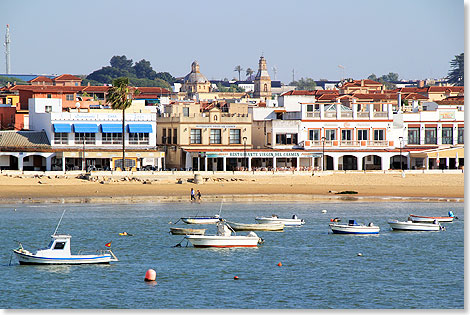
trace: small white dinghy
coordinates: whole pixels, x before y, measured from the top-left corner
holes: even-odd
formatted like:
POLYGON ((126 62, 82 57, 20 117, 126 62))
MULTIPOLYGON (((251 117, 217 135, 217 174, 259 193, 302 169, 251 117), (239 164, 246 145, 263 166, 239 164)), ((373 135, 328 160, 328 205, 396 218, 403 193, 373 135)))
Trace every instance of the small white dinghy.
POLYGON ((449 211, 447 217, 433 216, 435 217, 422 216, 410 214, 409 216, 411 220, 411 221, 415 222, 424 223, 431 223, 435 221, 436 220, 439 222, 453 222, 455 216, 452 211, 449 211))
POLYGON ((103 264, 118 261, 118 259, 110 249, 106 250, 98 250, 92 254, 84 254, 72 255, 70 243, 71 237, 70 235, 62 234, 56 234, 65 211, 65 209, 53 234, 51 235, 52 239, 47 248, 39 249, 34 253, 33 253, 23 248, 22 244, 19 241, 19 247, 13 251, 17 257, 20 264, 103 264))
POLYGON ((253 232, 251 232, 244 236, 231 235, 232 232, 228 226, 221 220, 217 225, 217 235, 186 235, 185 238, 189 240, 194 247, 203 248, 211 247, 212 248, 219 248, 242 247, 257 247, 259 243, 264 241, 253 232))
POLYGON ((369 225, 356 224, 358 223, 354 220, 349 220, 348 224, 329 223, 330 228, 334 234, 378 234, 380 230, 380 226, 376 226, 372 223, 367 224, 369 225))
POLYGON ((441 226, 439 222, 436 220, 432 223, 420 223, 414 222, 410 220, 406 221, 390 220, 388 223, 393 230, 406 231, 435 231, 444 230, 445 228, 441 226))
POLYGON ((256 217, 255 219, 258 223, 262 224, 277 223, 283 223, 285 227, 286 226, 300 226, 306 223, 303 219, 298 219, 296 215, 293 215, 292 219, 284 218, 280 218, 276 215, 272 215, 271 217, 256 217))
POLYGON ((218 220, 220 219, 219 215, 216 215, 212 216, 202 216, 182 217, 181 219, 182 221, 187 224, 215 224, 220 221, 218 220))
POLYGON ((283 231, 284 229, 284 224, 282 223, 274 223, 260 224, 262 223, 248 224, 232 222, 227 221, 227 224, 235 231, 283 231))

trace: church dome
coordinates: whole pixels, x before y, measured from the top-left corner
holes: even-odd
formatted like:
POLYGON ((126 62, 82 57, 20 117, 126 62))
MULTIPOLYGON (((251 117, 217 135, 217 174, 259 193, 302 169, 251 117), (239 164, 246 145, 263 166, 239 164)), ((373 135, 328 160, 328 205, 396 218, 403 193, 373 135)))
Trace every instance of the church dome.
POLYGON ((206 77, 202 74, 200 73, 199 69, 199 65, 197 61, 194 61, 191 65, 191 72, 184 77, 184 83, 204 83, 209 82, 206 77))

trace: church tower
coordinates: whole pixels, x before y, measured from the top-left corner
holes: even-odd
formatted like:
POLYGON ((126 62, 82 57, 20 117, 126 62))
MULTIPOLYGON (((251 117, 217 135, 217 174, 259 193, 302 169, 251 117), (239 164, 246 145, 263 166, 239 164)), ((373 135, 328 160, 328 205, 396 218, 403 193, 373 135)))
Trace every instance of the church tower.
POLYGON ((265 100, 270 99, 272 95, 271 90, 271 80, 267 70, 266 60, 262 55, 259 60, 259 68, 256 76, 254 82, 254 98, 260 98, 265 100))

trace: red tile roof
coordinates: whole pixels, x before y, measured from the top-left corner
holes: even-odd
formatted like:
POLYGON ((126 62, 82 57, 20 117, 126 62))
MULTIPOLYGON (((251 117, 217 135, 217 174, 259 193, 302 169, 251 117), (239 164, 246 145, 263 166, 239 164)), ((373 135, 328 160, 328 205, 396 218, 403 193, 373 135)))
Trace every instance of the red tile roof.
POLYGON ((295 95, 315 95, 316 91, 297 90, 296 90, 293 90, 286 92, 280 95, 282 96, 295 95))
POLYGON ((449 92, 460 93, 464 93, 464 87, 462 86, 432 86, 428 88, 428 93, 442 93, 449 92))
POLYGON ((37 77, 29 81, 26 82, 51 82, 52 84, 53 80, 47 77, 43 76, 37 76, 37 77))
POLYGON ((385 100, 396 99, 397 97, 397 95, 393 93, 366 93, 368 94, 362 93, 356 93, 352 96, 360 100, 370 99, 375 100, 385 100))
POLYGON ((410 93, 403 96, 402 97, 403 100, 427 100, 428 98, 422 95, 423 94, 415 93, 410 93))
POLYGON ((106 93, 109 89, 111 87, 107 86, 82 86, 84 92, 97 93, 106 93))
POLYGON ((16 85, 11 88, 11 90, 17 90, 19 91, 24 90, 28 90, 37 93, 74 93, 82 91, 84 87, 82 86, 59 86, 37 85, 16 85))
POLYGON ((170 93, 170 91, 164 88, 158 87, 137 87, 138 90, 143 94, 147 93, 156 94, 161 93, 159 94, 166 93, 164 94, 170 93))
POLYGON ((58 76, 53 79, 55 81, 82 81, 82 79, 76 76, 69 74, 63 74, 59 76, 58 76))

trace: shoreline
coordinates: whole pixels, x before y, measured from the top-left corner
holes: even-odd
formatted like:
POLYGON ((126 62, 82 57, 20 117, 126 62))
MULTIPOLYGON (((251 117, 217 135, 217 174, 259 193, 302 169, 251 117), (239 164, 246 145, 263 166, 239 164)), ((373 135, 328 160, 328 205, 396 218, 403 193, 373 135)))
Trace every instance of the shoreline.
POLYGON ((190 202, 189 194, 191 187, 202 192, 202 202, 219 202, 222 198, 227 201, 242 202, 264 202, 268 201, 283 202, 342 202, 346 201, 371 202, 403 201, 408 202, 464 202, 464 174, 407 174, 403 177, 401 173, 380 174, 374 173, 326 173, 312 175, 296 174, 276 174, 275 176, 246 174, 202 173, 198 183, 194 183, 195 178, 193 174, 123 175, 114 176, 108 175, 46 175, 21 174, 0 176, 0 204, 29 203, 135 203, 158 202, 190 202), (345 191, 353 191, 357 194, 337 194, 345 191))

